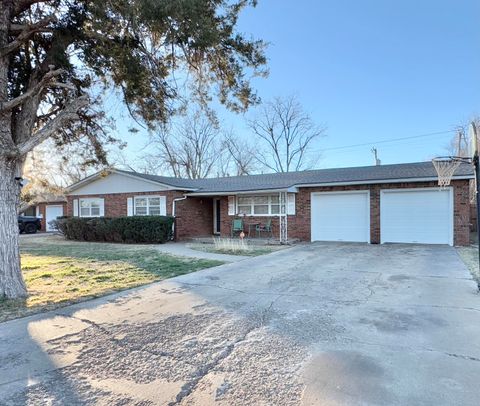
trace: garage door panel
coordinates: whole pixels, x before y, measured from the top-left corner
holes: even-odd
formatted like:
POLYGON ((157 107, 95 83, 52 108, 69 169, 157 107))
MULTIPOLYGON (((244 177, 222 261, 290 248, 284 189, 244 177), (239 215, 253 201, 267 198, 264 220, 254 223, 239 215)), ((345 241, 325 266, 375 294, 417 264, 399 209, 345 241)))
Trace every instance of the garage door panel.
POLYGON ((450 189, 444 190, 433 189, 429 190, 389 191, 381 191, 381 242, 416 243, 441 244, 452 244, 453 212, 450 189))
POLYGON ((46 206, 46 220, 45 218, 46 224, 46 231, 54 231, 50 224, 50 221, 58 219, 56 218, 62 216, 63 216, 63 206, 57 205, 53 205, 55 206, 46 206))
POLYGON ((311 204, 312 216, 311 220, 312 236, 312 241, 344 241, 369 242, 369 195, 367 191, 361 193, 324 193, 312 194, 311 204))

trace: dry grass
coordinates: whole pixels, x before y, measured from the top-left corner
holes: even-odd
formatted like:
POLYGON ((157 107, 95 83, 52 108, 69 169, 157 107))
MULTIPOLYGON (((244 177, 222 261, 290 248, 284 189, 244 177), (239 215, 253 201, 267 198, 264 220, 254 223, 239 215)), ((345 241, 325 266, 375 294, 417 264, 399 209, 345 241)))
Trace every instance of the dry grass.
POLYGON ((220 251, 245 253, 251 250, 251 248, 244 239, 220 238, 213 238, 213 243, 216 250, 220 251))
POLYGON ((267 254, 278 250, 288 248, 285 246, 270 246, 250 244, 245 240, 230 238, 225 238, 213 237, 213 244, 190 244, 189 247, 196 250, 207 252, 233 255, 256 256, 267 254))
POLYGON ((458 247, 456 248, 459 255, 470 271, 474 280, 475 280, 480 288, 480 275, 478 253, 478 246, 468 246, 466 247, 458 247))
POLYGON ((26 238, 21 240, 22 270, 30 296, 25 300, 8 300, 0 301, 0 321, 6 320, 52 309, 129 288, 218 265, 223 262, 217 261, 176 257, 164 254, 150 246, 139 246, 65 241, 60 237, 43 237, 41 238, 26 238))

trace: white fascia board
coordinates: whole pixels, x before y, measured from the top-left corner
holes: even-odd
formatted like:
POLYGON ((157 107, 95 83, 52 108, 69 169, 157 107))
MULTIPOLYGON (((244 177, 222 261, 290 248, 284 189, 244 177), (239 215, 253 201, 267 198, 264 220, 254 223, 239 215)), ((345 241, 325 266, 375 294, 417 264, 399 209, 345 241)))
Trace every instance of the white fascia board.
MULTIPOLYGON (((98 179, 102 173, 106 171, 98 171, 100 172, 98 172, 83 179, 71 185, 66 188, 66 193, 68 193, 77 189, 94 181, 98 179)), ((109 171, 107 171, 107 172, 111 172, 109 171)))
MULTIPOLYGON (((358 185, 380 184, 397 183, 415 183, 433 181, 438 181, 438 177, 431 177, 427 178, 412 178, 396 179, 374 180, 357 181, 337 182, 320 183, 304 184, 297 184, 296 186, 297 188, 320 187, 339 186, 358 185)), ((463 176, 452 177, 452 180, 467 180, 474 179, 474 175, 467 175, 463 176)))
POLYGON ((160 185, 170 190, 179 190, 194 191, 198 189, 193 188, 177 187, 164 183, 159 182, 145 178, 140 176, 136 176, 131 174, 127 174, 123 172, 115 170, 110 171, 116 173, 118 173, 117 174, 136 179, 139 179, 148 183, 154 184, 156 185, 160 185))
POLYGON ((142 177, 124 173, 124 172, 113 169, 108 169, 110 170, 100 171, 72 185, 66 189, 67 195, 77 189, 95 181, 101 177, 103 173, 107 172, 107 176, 112 173, 115 173, 119 175, 144 181, 144 182, 161 186, 168 190, 177 190, 194 191, 198 189, 186 188, 174 187, 170 185, 148 179, 142 177))
POLYGON ((263 194, 267 194, 284 192, 291 193, 298 193, 298 187, 288 187, 290 188, 276 189, 261 189, 237 191, 219 192, 202 192, 200 191, 186 194, 186 196, 223 196, 240 195, 263 194))

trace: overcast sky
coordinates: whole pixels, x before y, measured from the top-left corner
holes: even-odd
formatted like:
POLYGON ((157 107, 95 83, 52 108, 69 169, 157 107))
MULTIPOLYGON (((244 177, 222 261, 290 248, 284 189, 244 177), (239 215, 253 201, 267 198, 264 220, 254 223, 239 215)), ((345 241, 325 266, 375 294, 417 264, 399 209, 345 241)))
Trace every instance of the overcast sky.
MULTIPOLYGON (((449 132, 457 125, 468 122, 473 115, 480 114, 480 0, 363 0, 305 0, 301 1, 259 0, 257 8, 245 11, 240 21, 240 30, 271 43, 267 51, 270 73, 269 78, 254 80, 255 87, 263 100, 295 94, 315 121, 328 127, 327 136, 316 143, 313 155, 323 151, 318 167, 333 167, 367 165, 373 164, 372 146, 376 146, 383 163, 411 162, 425 160, 443 152, 453 134, 449 132), (338 147, 374 142, 375 143, 349 148, 338 147), (413 138, 422 134, 441 133, 442 134, 413 138), (403 141, 377 142, 409 137, 403 141)), ((120 104, 112 103, 111 111, 117 118, 122 137, 129 143, 128 154, 132 158, 146 142, 145 134, 130 135, 121 129, 130 122, 120 104)), ((244 124, 244 118, 221 109, 219 113, 225 127, 232 128, 239 136, 248 137, 249 133, 244 124)))

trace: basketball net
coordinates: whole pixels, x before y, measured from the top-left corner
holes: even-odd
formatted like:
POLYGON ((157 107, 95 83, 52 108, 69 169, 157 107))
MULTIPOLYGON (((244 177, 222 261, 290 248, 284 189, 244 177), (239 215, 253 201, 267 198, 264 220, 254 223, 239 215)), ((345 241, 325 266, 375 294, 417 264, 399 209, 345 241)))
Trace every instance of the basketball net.
POLYGON ((432 160, 434 166, 438 175, 438 185, 443 189, 450 185, 451 180, 455 172, 460 165, 462 161, 461 160, 449 157, 444 158, 436 158, 432 160))

